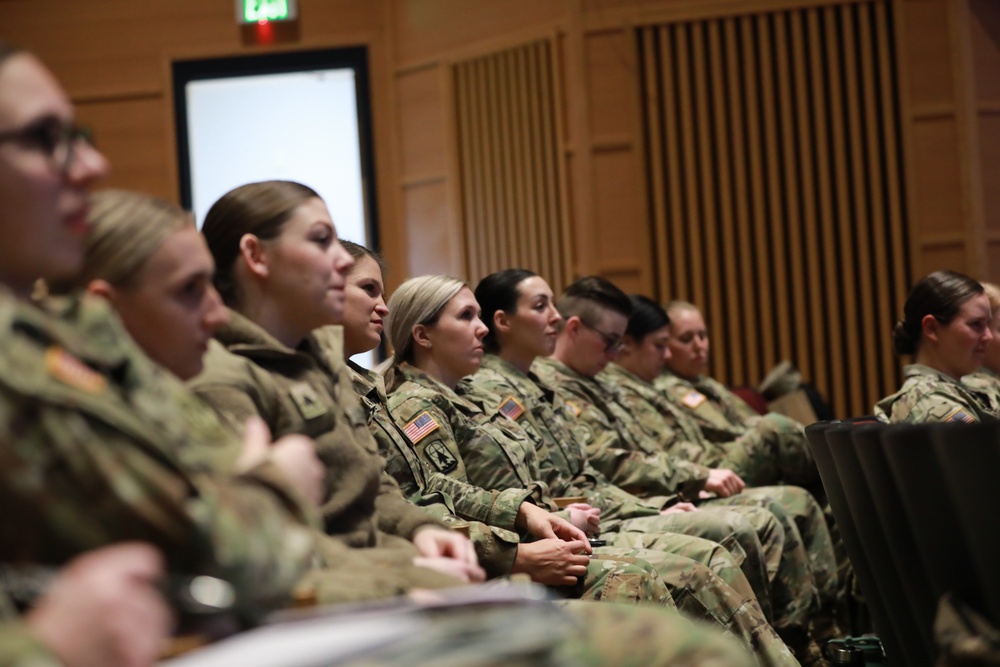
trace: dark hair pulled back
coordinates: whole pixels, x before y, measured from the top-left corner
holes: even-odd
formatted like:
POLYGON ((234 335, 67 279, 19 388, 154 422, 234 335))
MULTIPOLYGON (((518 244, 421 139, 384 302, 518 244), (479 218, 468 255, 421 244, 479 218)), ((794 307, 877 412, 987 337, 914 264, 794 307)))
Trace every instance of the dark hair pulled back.
POLYGON ((633 294, 629 295, 632 311, 625 333, 637 342, 641 341, 648 335, 670 324, 670 319, 665 309, 648 297, 633 294))
POLYGON ((942 270, 929 274, 916 283, 909 293, 904 306, 904 318, 895 324, 893 331, 893 346, 897 355, 911 355, 916 353, 921 340, 922 330, 922 321, 927 315, 931 315, 942 324, 948 324, 957 314, 964 302, 976 295, 985 293, 982 284, 965 275, 954 271, 942 270))
POLYGON ((481 280, 476 287, 474 293, 481 310, 481 318, 488 328, 488 332, 483 342, 487 352, 494 353, 499 352, 499 344, 494 319, 495 312, 502 311, 509 314, 515 312, 520 294, 517 286, 526 279, 537 276, 534 272, 524 269, 512 268, 490 274, 481 280))

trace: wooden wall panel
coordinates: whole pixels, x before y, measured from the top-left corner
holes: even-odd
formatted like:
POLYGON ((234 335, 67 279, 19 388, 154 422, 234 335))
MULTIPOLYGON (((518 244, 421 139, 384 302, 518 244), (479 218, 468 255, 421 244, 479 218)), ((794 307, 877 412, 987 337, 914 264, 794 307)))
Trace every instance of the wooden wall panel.
POLYGON ((915 205, 912 215, 914 232, 930 238, 942 234, 960 234, 963 219, 955 214, 963 207, 963 195, 961 171, 961 159, 957 121, 952 115, 934 118, 925 118, 914 124, 913 131, 914 157, 910 172, 915 205))
POLYGON ((439 67, 429 66, 400 74, 397 78, 397 98, 399 107, 406 112, 399 115, 401 167, 405 181, 444 176, 448 167, 447 153, 441 148, 445 146, 448 129, 445 125, 444 97, 445 76, 439 67))
POLYGON ((489 273, 505 268, 520 267, 533 270, 547 278, 556 290, 564 286, 571 245, 565 211, 563 166, 560 157, 559 122, 562 112, 555 71, 554 42, 544 39, 500 51, 494 54, 460 61, 453 66, 457 150, 460 166, 461 229, 464 237, 468 279, 477 281, 489 273))
POLYGON ((890 329, 883 314, 898 312, 907 287, 906 248, 902 209, 895 73, 878 46, 889 39, 892 24, 889 3, 880 1, 649 26, 640 30, 646 117, 647 170, 656 239, 657 295, 663 300, 678 298, 698 303, 715 331, 729 331, 738 322, 741 336, 715 336, 712 373, 731 383, 757 383, 775 362, 788 358, 830 398, 839 414, 861 414, 898 384, 898 373, 891 356, 890 329))

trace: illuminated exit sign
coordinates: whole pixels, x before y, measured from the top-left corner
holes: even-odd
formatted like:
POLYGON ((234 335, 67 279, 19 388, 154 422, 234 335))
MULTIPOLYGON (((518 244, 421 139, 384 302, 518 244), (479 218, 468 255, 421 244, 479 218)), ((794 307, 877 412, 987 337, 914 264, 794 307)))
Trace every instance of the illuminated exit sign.
POLYGON ((285 21, 297 19, 296 0, 237 0, 237 18, 239 23, 260 23, 274 21, 285 21))

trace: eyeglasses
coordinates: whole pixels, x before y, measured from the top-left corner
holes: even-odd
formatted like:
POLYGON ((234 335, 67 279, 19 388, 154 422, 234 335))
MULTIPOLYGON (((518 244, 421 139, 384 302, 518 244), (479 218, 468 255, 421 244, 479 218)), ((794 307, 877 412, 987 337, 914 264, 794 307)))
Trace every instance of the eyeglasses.
POLYGON ((620 351, 624 345, 624 341, 621 336, 609 334, 592 325, 581 319, 581 324, 599 335, 605 344, 605 353, 616 353, 620 351))
POLYGON ((79 140, 90 143, 91 137, 89 129, 81 128, 71 124, 66 124, 56 118, 48 117, 19 129, 0 132, 0 143, 14 141, 39 150, 46 155, 52 167, 61 172, 68 170, 74 158, 74 147, 79 140))

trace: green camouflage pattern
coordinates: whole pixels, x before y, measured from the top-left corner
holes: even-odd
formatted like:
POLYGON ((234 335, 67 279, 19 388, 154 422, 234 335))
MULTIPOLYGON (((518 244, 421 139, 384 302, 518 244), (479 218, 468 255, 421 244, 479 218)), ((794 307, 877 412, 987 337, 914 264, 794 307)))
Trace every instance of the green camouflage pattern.
MULTIPOLYGON (((275 439, 290 434, 302 434, 312 438, 326 470, 325 499, 321 505, 325 532, 354 548, 395 547, 412 550, 407 541, 418 527, 442 523, 405 500, 394 479, 384 472, 384 462, 368 429, 367 416, 354 392, 343 358, 332 368, 321 362, 334 356, 307 351, 318 344, 310 338, 297 350, 289 349, 251 321, 230 310, 230 322, 215 334, 220 345, 213 345, 206 356, 204 371, 189 384, 195 392, 222 414, 239 423, 254 415, 263 418, 275 439)), ((329 335, 323 343, 339 347, 339 336, 329 335)))
MULTIPOLYGON (((773 580, 772 594, 776 612, 775 626, 779 628, 808 625, 808 620, 818 614, 826 619, 832 618, 843 594, 834 543, 821 506, 809 492, 797 486, 779 486, 748 488, 733 497, 710 500, 709 505, 745 505, 762 507, 770 511, 781 524, 785 534, 785 547, 779 570, 773 580)), ((724 451, 721 445, 709 442, 702 436, 697 422, 687 411, 678 409, 665 399, 665 395, 616 364, 610 364, 606 375, 611 383, 618 387, 636 418, 648 434, 663 433, 679 434, 686 439, 669 450, 679 457, 693 452, 699 462, 719 467, 731 467, 742 474, 731 459, 720 455, 724 451)), ((766 461, 766 457, 758 453, 758 460, 766 461)))
MULTIPOLYGON (((440 444, 463 462, 470 481, 488 489, 515 487, 536 489, 536 501, 552 508, 554 504, 545 484, 536 481, 540 476, 533 443, 515 422, 497 409, 498 397, 469 386, 464 387, 464 395, 460 396, 433 378, 407 364, 398 369, 402 379, 391 389, 390 404, 391 412, 396 419, 408 422, 418 415, 429 414, 440 426, 424 439, 440 444), (459 439, 458 432, 466 434, 464 442, 459 439)), ((745 586, 747 578, 752 578, 756 587, 745 591, 751 597, 756 589, 770 612, 769 587, 759 541, 753 526, 735 512, 708 513, 704 517, 691 513, 642 518, 627 532, 619 522, 617 531, 606 534, 609 545, 652 548, 706 563, 716 563, 715 572, 727 583, 735 587, 745 586), (683 530, 708 539, 677 534, 683 530), (664 527, 672 532, 653 532, 653 527, 664 527), (721 548, 717 542, 727 545, 736 556, 721 548), (747 565, 745 574, 738 569, 741 564, 747 565)))
POLYGON ((699 560, 699 555, 676 551, 675 533, 704 538, 722 544, 732 554, 756 593, 767 618, 772 618, 769 581, 778 570, 783 548, 784 531, 769 512, 748 507, 732 511, 717 508, 695 513, 676 513, 661 517, 660 510, 674 498, 641 499, 609 483, 601 473, 588 464, 583 440, 586 431, 570 428, 578 421, 558 395, 531 372, 526 374, 496 355, 487 354, 479 371, 459 384, 459 393, 471 396, 477 390, 480 397, 486 392, 493 396, 495 405, 480 405, 484 412, 513 397, 524 408, 522 413, 510 416, 531 436, 539 456, 540 469, 531 471, 532 475, 545 479, 554 494, 562 496, 584 496, 589 504, 602 510, 601 525, 602 535, 614 546, 667 550, 699 560), (675 549, 667 548, 672 539, 675 543, 675 549))
POLYGON ((313 556, 315 517, 285 485, 281 473, 270 462, 236 478, 214 475, 198 451, 202 446, 230 449, 236 436, 174 377, 147 359, 127 335, 105 301, 90 298, 65 300, 42 307, 24 303, 5 291, 0 291, 0 431, 4 519, 0 524, 0 561, 59 565, 89 549, 124 540, 145 540, 163 551, 169 571, 187 574, 208 574, 232 581, 243 602, 285 600, 313 556))
POLYGON ((985 367, 982 367, 977 371, 962 378, 962 383, 972 389, 979 392, 989 395, 993 404, 1000 405, 1000 375, 985 367))
POLYGON ((380 453, 387 459, 386 470, 395 478, 401 489, 410 501, 435 515, 450 526, 457 525, 460 518, 475 546, 481 564, 491 578, 509 574, 514 561, 519 536, 514 525, 520 504, 529 496, 527 491, 516 489, 488 491, 429 470, 421 463, 405 435, 393 421, 389 414, 382 377, 348 362, 353 386, 368 414, 369 428, 375 437, 380 453))
POLYGON ((648 436, 663 434, 661 441, 668 452, 713 467, 732 469, 752 486, 783 483, 809 487, 819 484, 818 472, 806 443, 802 425, 780 415, 741 418, 734 407, 728 412, 722 407, 740 400, 733 395, 731 400, 718 399, 720 386, 702 383, 701 388, 712 393, 703 393, 691 383, 673 374, 663 375, 652 385, 616 364, 611 363, 600 377, 615 387, 648 436))
POLYGON ((657 438, 649 438, 609 386, 600 380, 583 376, 553 358, 540 358, 535 360, 531 370, 562 397, 586 432, 586 453, 591 464, 616 486, 640 496, 654 496, 682 494, 690 498, 696 497, 708 476, 708 467, 675 458, 665 453, 657 438))
POLYGON ((878 401, 874 408, 874 413, 880 420, 891 423, 912 423, 958 422, 972 423, 1000 417, 1000 405, 989 393, 978 390, 955 380, 947 375, 925 365, 911 364, 903 368, 903 384, 899 391, 878 401))

